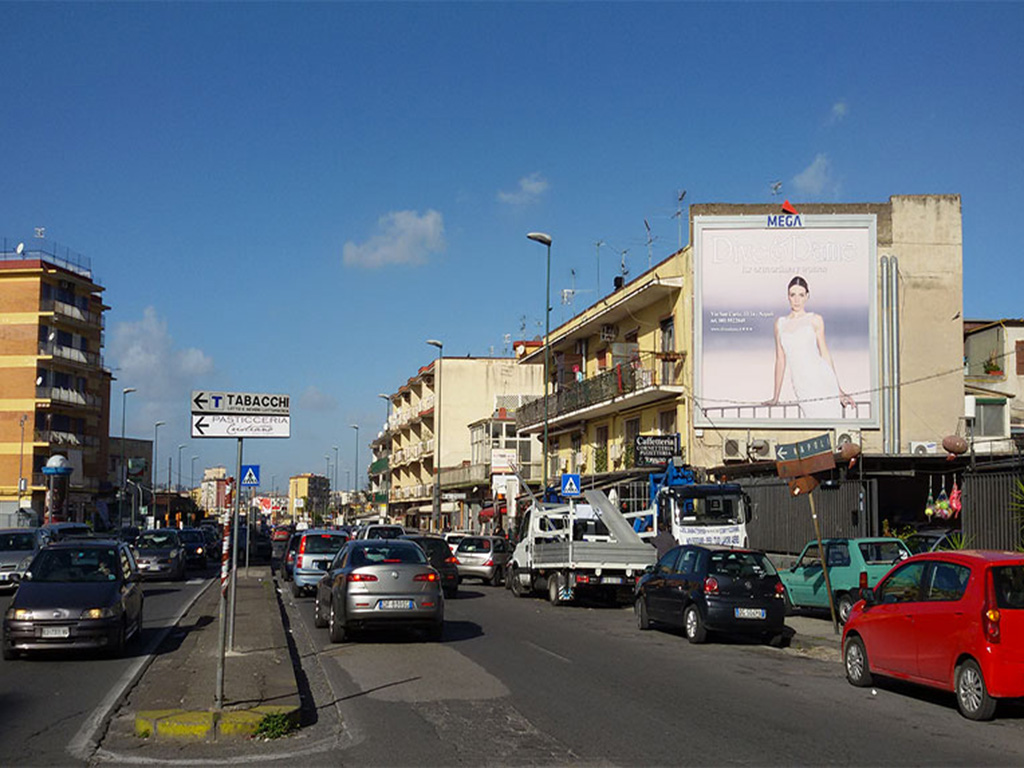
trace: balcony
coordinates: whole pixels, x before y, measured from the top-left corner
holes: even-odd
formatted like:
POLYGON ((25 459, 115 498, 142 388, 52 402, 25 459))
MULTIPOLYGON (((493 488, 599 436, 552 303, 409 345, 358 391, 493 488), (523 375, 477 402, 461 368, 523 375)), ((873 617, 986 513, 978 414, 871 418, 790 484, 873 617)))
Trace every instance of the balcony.
POLYGON ((105 328, 105 320, 102 314, 87 311, 68 303, 53 299, 42 301, 41 308, 44 312, 50 311, 59 319, 76 323, 83 326, 105 328))
MULTIPOLYGON (((547 397, 548 418, 549 426, 582 418, 593 419, 618 411, 625 407, 634 407, 678 396, 683 393, 682 353, 648 353, 640 355, 629 362, 618 364, 611 369, 596 376, 564 386, 557 392, 547 397)), ((520 406, 516 416, 517 429, 522 432, 536 432, 543 424, 545 416, 545 398, 541 397, 520 406)))
POLYGON ((97 437, 90 435, 81 435, 73 433, 54 430, 35 430, 34 435, 35 441, 47 443, 53 446, 84 447, 95 447, 99 445, 99 441, 97 437))
POLYGON ((48 356, 77 365, 90 368, 98 368, 103 366, 103 360, 102 355, 50 342, 39 345, 39 355, 48 356))
POLYGON ((36 389, 36 397, 42 399, 48 399, 55 403, 65 405, 78 406, 92 409, 101 407, 101 399, 95 395, 78 391, 71 388, 39 386, 36 389))

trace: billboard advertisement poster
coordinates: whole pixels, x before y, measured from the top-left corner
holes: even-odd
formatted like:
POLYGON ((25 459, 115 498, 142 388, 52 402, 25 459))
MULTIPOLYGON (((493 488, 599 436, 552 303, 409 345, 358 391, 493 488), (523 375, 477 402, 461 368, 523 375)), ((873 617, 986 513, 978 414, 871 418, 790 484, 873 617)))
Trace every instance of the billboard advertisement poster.
POLYGON ((695 327, 694 393, 697 404, 694 425, 710 427, 858 428, 878 425, 877 262, 876 218, 874 214, 796 215, 694 216, 695 327))

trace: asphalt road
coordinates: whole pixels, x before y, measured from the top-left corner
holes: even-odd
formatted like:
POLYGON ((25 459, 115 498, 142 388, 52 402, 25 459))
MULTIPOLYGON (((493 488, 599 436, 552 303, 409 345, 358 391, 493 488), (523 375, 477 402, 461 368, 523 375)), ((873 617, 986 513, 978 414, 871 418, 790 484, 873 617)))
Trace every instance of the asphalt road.
MULTIPOLYGON (((995 723, 971 723, 958 715, 952 696, 896 683, 858 690, 846 682, 839 664, 737 640, 692 646, 677 632, 637 631, 631 609, 552 606, 540 599, 517 599, 504 589, 465 584, 459 598, 447 602, 445 640, 437 645, 414 635, 366 634, 352 642, 331 646, 326 631, 312 627, 312 599, 285 598, 296 629, 310 638, 347 730, 347 744, 324 760, 341 765, 545 765, 556 764, 645 765, 714 764, 1003 765, 1024 763, 1024 706, 1002 706, 995 723)), ((307 656, 302 666, 312 672, 315 660, 307 656)))
MULTIPOLYGON (((98 653, 62 653, 40 654, 11 661, 0 661, 0 719, 3 735, 0 739, 0 765, 67 765, 73 762, 66 750, 111 692, 123 685, 123 679, 164 628, 171 624, 184 606, 204 587, 213 570, 204 573, 192 572, 187 582, 145 582, 144 625, 141 640, 131 643, 124 657, 114 658, 98 653)), ((11 593, 4 593, 0 598, 0 608, 5 612, 12 599, 11 593)))

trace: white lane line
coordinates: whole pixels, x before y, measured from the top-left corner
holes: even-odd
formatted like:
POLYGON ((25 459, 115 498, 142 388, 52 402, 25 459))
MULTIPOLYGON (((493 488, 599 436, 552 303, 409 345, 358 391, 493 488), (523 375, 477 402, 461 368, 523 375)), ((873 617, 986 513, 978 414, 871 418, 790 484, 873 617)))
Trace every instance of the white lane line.
POLYGON ((571 664, 572 660, 557 653, 530 641, 524 641, 525 644, 541 652, 551 656, 565 663, 571 664))
POLYGON ((155 657, 154 653, 167 636, 178 624, 195 603, 216 581, 210 580, 206 587, 200 590, 185 604, 169 626, 163 627, 147 646, 142 656, 131 665, 85 721, 77 733, 67 745, 66 751, 77 759, 88 762, 99 745, 98 736, 129 691, 135 684, 155 657))

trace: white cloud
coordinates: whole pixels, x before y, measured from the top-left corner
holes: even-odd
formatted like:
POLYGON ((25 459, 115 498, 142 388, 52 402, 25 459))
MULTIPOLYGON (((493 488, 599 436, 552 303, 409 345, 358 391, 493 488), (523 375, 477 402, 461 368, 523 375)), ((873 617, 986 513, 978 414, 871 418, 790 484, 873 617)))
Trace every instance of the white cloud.
POLYGON ((316 386, 310 385, 300 395, 298 401, 299 406, 304 409, 314 411, 329 411, 334 410, 337 406, 337 402, 335 398, 323 392, 316 386))
POLYGON ((534 173, 520 179, 516 190, 509 192, 498 190, 497 199, 501 202, 514 205, 525 205, 536 201, 548 189, 549 183, 538 173, 534 173))
POLYGON ((147 307, 139 321, 118 323, 113 327, 107 355, 113 367, 119 369, 116 373, 117 381, 136 388, 141 399, 150 402, 180 402, 182 410, 186 408, 190 390, 199 383, 198 378, 212 372, 214 368, 213 359, 197 348, 176 348, 166 321, 160 318, 154 307, 147 307))
POLYGON ((829 118, 827 122, 830 125, 837 123, 844 119, 848 113, 849 109, 847 102, 840 100, 833 104, 831 109, 829 118))
POLYGON ((435 210, 428 210, 422 216, 414 211, 392 211, 380 217, 377 223, 378 232, 361 245, 350 241, 343 245, 343 262, 345 266, 376 268, 394 264, 423 264, 429 254, 441 251, 445 246, 443 215, 435 210))
POLYGON ((810 165, 793 178, 792 183, 797 190, 806 195, 819 196, 826 190, 835 186, 831 176, 830 162, 826 154, 820 152, 810 165))

